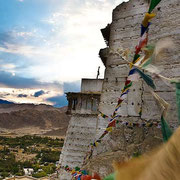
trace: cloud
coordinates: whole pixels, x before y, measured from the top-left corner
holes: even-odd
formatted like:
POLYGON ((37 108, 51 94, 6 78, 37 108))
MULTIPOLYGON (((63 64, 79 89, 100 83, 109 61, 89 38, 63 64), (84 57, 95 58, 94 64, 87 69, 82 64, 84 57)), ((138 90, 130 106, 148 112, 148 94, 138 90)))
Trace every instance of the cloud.
MULTIPOLYGON (((99 49, 105 47, 104 39, 101 34, 100 29, 105 27, 111 20, 112 14, 112 10, 117 5, 123 1, 119 0, 85 0, 87 1, 78 0, 74 1, 70 0, 58 1, 60 0, 44 0, 40 11, 39 6, 42 2, 42 1, 32 1, 30 6, 22 11, 28 11, 25 18, 23 19, 21 14, 14 13, 13 25, 13 29, 4 28, 0 33, 0 97, 6 98, 18 102, 45 103, 49 103, 56 106, 63 106, 68 103, 63 92, 76 92, 80 91, 80 78, 96 78, 97 68, 101 66, 100 74, 102 79, 104 72, 104 67, 98 56, 99 49), (32 9, 32 7, 36 8, 35 15, 32 9), (48 11, 42 10, 47 7, 48 11), (48 93, 41 94, 43 91, 48 93)), ((26 0, 22 5, 26 6, 26 0)), ((11 11, 8 15, 12 16, 11 11)), ((23 0, 18 0, 19 2, 23 2, 23 0)))
POLYGON ((0 64, 1 62, 0 67, 0 71, 4 71, 9 72, 13 75, 15 75, 15 70, 16 66, 14 64, 10 63, 4 63, 0 58, 0 64))
MULTIPOLYGON (((33 38, 37 38, 36 29, 29 31, 22 31, 21 29, 17 30, 13 29, 10 31, 4 32, 0 32, 0 45, 3 46, 3 47, 8 49, 8 44, 12 44, 16 45, 28 43, 27 40, 29 40, 33 38)), ((3 52, 3 49, 2 50, 3 52)))
POLYGON ((99 49, 106 46, 100 31, 100 29, 105 27, 111 20, 112 10, 115 6, 121 2, 121 0, 85 0, 87 1, 77 0, 75 1, 67 0, 60 3, 59 1, 53 1, 56 6, 48 17, 44 15, 44 18, 38 19, 42 24, 37 26, 33 26, 30 31, 26 31, 23 29, 17 29, 8 34, 6 39, 4 39, 4 46, 0 47, 1 52, 13 54, 22 56, 21 59, 28 58, 28 62, 32 62, 26 71, 20 70, 19 74, 21 75, 25 74, 27 76, 37 78, 43 81, 59 81, 64 82, 69 81, 69 82, 78 80, 82 78, 95 78, 96 76, 98 66, 101 66, 100 74, 102 79, 104 72, 104 67, 98 56, 99 49), (14 40, 7 40, 9 36, 12 36, 14 40))
MULTIPOLYGON (((56 96, 49 98, 46 99, 47 101, 53 103, 54 106, 56 107, 60 107, 67 106, 68 102, 65 94, 64 94, 60 96, 56 96)), ((80 81, 75 81, 77 82, 67 82, 63 83, 63 88, 64 92, 80 92, 80 81)))
POLYGON ((18 96, 16 96, 22 98, 23 97, 27 97, 29 95, 23 94, 18 94, 18 96))
POLYGON ((0 99, 0 104, 15 104, 13 102, 5 101, 7 100, 0 99))
POLYGON ((68 104, 68 102, 65 95, 61 96, 57 96, 46 99, 47 101, 52 102, 54 107, 61 107, 69 105, 68 104))
POLYGON ((34 97, 38 97, 46 93, 45 92, 44 90, 39 90, 41 91, 38 91, 34 93, 34 97))
POLYGON ((11 38, 10 34, 8 33, 10 32, 0 32, 0 45, 3 46, 4 46, 4 42, 8 42, 11 38))
POLYGON ((80 83, 80 81, 76 81, 74 82, 67 82, 63 83, 63 88, 64 92, 80 92, 81 81, 80 83))
POLYGON ((58 96, 62 95, 63 93, 58 92, 60 91, 49 90, 48 93, 38 97, 34 97, 35 92, 40 91, 40 89, 34 89, 28 88, 24 89, 8 88, 4 88, 0 87, 0 99, 2 99, 14 102, 15 103, 25 103, 42 104, 46 104, 53 105, 53 103, 49 101, 46 101, 46 99, 51 97, 58 96))
MULTIPOLYGON (((18 54, 22 56, 25 56, 29 58, 32 57, 36 56, 40 56, 44 55, 44 54, 42 50, 41 48, 41 50, 37 49, 37 47, 30 45, 13 44, 8 43, 4 43, 5 47, 0 47, 0 51, 7 53, 18 54)), ((44 53, 48 56, 52 56, 52 54, 50 53, 44 53)))
POLYGON ((29 78, 21 77, 16 75, 12 75, 11 73, 3 71, 0 71, 0 86, 3 87, 19 88, 23 89, 24 88, 38 88, 51 89, 56 90, 60 92, 64 91, 63 90, 62 84, 61 84, 57 82, 44 82, 38 81, 38 80, 33 78, 29 78))
POLYGON ((64 94, 64 91, 69 92, 67 91, 74 92, 80 91, 80 81, 72 82, 59 83, 57 82, 42 82, 38 81, 35 79, 31 78, 27 78, 16 76, 12 76, 11 73, 5 72, 0 71, 0 98, 3 99, 17 103, 28 103, 41 104, 41 103, 53 105, 57 107, 63 106, 67 105, 67 101, 64 94))

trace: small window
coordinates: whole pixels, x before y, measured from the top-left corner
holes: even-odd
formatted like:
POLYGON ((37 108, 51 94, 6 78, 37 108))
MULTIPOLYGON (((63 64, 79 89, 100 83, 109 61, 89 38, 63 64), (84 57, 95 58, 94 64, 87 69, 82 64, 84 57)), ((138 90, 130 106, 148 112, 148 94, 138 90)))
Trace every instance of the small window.
POLYGON ((82 109, 86 109, 87 107, 87 102, 85 98, 82 98, 82 109))
POLYGON ((91 99, 87 99, 87 109, 90 110, 91 110, 91 99))
POLYGON ((72 102, 72 109, 75 110, 76 110, 76 107, 78 102, 77 98, 74 98, 72 102))
POLYGON ((98 103, 97 99, 94 98, 93 101, 92 111, 97 111, 98 103))

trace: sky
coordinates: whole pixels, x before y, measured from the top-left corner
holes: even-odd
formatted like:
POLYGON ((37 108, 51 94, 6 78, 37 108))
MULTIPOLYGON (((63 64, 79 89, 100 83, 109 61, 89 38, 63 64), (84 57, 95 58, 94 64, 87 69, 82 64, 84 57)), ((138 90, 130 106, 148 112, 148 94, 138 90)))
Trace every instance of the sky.
POLYGON ((6 100, 17 103, 31 103, 38 104, 43 103, 60 107, 68 104, 67 103, 64 93, 69 91, 74 92, 80 91, 81 78, 96 78, 98 66, 100 66, 100 78, 104 77, 104 66, 98 56, 99 49, 106 47, 105 43, 100 31, 103 28, 112 21, 112 10, 123 1, 121 0, 0 0, 0 99, 6 100))

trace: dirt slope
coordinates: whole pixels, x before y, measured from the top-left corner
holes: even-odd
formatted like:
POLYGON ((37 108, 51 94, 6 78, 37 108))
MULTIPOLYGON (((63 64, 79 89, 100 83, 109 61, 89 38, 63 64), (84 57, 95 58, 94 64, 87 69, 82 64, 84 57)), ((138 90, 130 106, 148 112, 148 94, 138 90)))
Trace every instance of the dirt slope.
POLYGON ((69 116, 66 115, 66 113, 67 107, 57 108, 51 107, 53 106, 44 105, 22 104, 1 104, 0 107, 0 128, 1 132, 9 132, 17 134, 21 133, 24 134, 30 134, 46 134, 51 133, 48 135, 64 136, 68 126, 69 120, 69 116))

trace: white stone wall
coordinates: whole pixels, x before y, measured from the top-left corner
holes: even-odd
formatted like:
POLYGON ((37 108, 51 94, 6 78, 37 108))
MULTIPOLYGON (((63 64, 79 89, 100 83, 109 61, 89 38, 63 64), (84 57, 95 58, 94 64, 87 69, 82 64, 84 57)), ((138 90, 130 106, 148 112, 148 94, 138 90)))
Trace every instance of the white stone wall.
POLYGON ((81 91, 82 93, 87 92, 101 92, 102 89, 103 79, 82 79, 81 87, 81 91))
POLYGON ((60 157, 60 166, 61 164, 60 173, 60 180, 67 180, 71 179, 71 174, 65 171, 64 167, 68 165, 72 169, 76 167, 82 167, 82 165, 86 156, 90 149, 90 143, 93 143, 95 140, 97 121, 98 107, 100 99, 100 93, 102 86, 103 80, 97 79, 83 79, 81 87, 83 92, 75 93, 67 93, 67 98, 69 103, 68 106, 68 113, 71 114, 71 117, 63 146, 60 157), (91 92, 93 90, 96 92, 91 92))
MULTIPOLYGON (((173 41, 174 45, 173 49, 167 51, 165 54, 157 64, 160 68, 164 68, 162 75, 173 78, 176 77, 180 77, 180 63, 179 59, 180 45, 180 31, 179 27, 180 23, 180 11, 179 0, 162 0, 154 11, 157 15, 152 21, 152 25, 150 26, 149 37, 149 44, 154 43, 165 38, 169 38, 173 41)), ((113 12, 113 20, 111 26, 109 48, 115 50, 118 48, 129 49, 133 52, 140 36, 140 26, 145 14, 148 10, 149 4, 144 0, 130 0, 129 2, 123 3, 115 8, 113 12)), ((142 120, 160 120, 160 114, 161 114, 159 106, 150 93, 146 84, 141 79, 138 83, 134 82, 128 94, 127 100, 124 101, 120 109, 118 114, 122 115, 121 119, 127 121, 137 121, 142 122, 142 120), (142 116, 140 117, 138 113, 142 106, 142 116)), ((99 108, 102 112, 108 115, 112 114, 117 103, 117 100, 121 93, 121 89, 124 87, 124 83, 129 71, 129 68, 124 60, 115 55, 109 55, 107 60, 102 93, 99 108)), ((157 87, 155 91, 171 105, 167 118, 172 127, 177 127, 177 117, 174 85, 164 83, 161 79, 155 77, 155 83, 157 87)), ((142 141, 138 144, 146 144, 148 148, 148 136, 155 137, 155 139, 149 139, 149 144, 151 144, 150 140, 155 142, 157 137, 161 137, 161 131, 154 127, 147 129, 143 129, 144 133, 142 141)), ((140 130, 128 130, 124 127, 122 138, 126 141, 129 137, 127 147, 133 146, 133 134, 138 132, 140 130)), ((98 127, 99 129, 96 135, 96 139, 101 135, 108 123, 107 119, 99 118, 98 121, 98 127)), ((100 154, 104 149, 108 149, 109 144, 106 142, 109 136, 104 138, 104 143, 99 145, 96 153, 100 154)), ((133 152, 133 147, 131 152, 133 152)))
MULTIPOLYGON (((63 148, 60 157, 60 162, 61 166, 65 167, 67 165, 71 168, 75 168, 76 166, 81 167, 83 162, 84 158, 89 150, 89 145, 94 141, 96 132, 95 126, 96 128, 97 115, 74 114, 71 118, 66 135, 63 148)), ((71 176, 66 172, 62 168, 60 171, 60 180, 69 180, 71 176)))

